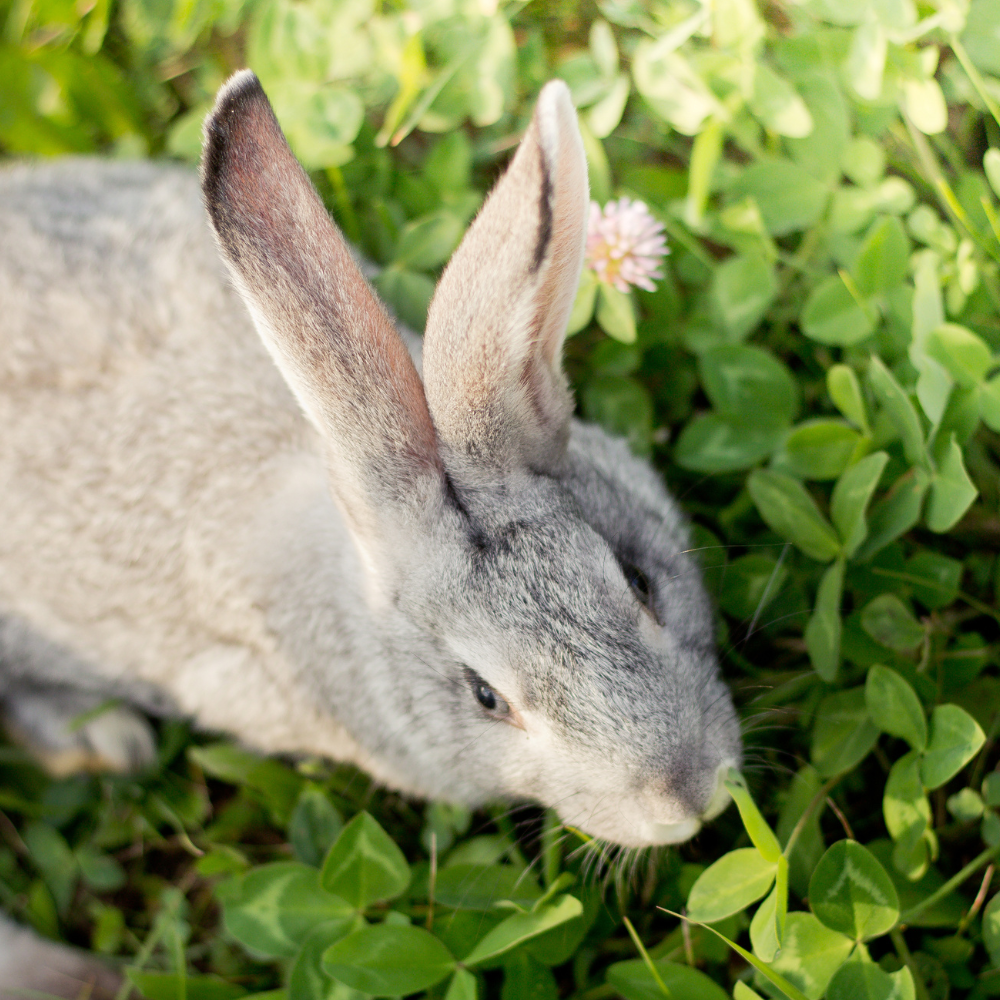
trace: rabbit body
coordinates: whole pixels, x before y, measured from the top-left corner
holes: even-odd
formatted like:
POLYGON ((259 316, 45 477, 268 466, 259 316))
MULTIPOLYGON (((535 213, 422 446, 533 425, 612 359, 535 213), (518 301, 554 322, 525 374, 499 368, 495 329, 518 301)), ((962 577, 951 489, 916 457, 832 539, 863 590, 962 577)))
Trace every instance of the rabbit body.
MULTIPOLYGON (((587 201, 585 166, 566 89, 550 84, 522 150, 443 276, 427 322, 423 382, 289 153, 254 77, 244 73, 226 87, 209 122, 203 179, 215 240, 192 172, 176 166, 82 160, 7 168, 0 176, 0 684, 13 725, 31 729, 62 698, 64 717, 80 711, 79 697, 121 697, 153 713, 180 713, 265 751, 318 754, 352 762, 404 792, 475 804, 498 797, 532 798, 556 807, 565 821, 622 844, 683 840, 726 803, 720 775, 741 756, 738 722, 714 661, 712 617, 679 512, 648 465, 596 428, 572 421, 558 354, 579 271, 587 201)), ((111 719, 136 758, 148 751, 126 715, 111 719)))
POLYGON ((301 612, 298 631, 321 630, 316 655, 360 666, 381 655, 358 583, 357 558, 330 497, 315 436, 259 339, 223 268, 205 218, 197 178, 187 169, 153 164, 72 160, 6 170, 0 188, 0 298, 5 304, 0 345, 0 480, 5 483, 0 521, 0 637, 4 683, 68 685, 126 697, 153 711, 171 710, 195 717, 207 728, 231 731, 266 751, 305 751, 358 760, 358 747, 323 706, 331 699, 352 717, 365 706, 341 701, 347 678, 314 673, 281 648, 267 619, 301 612), (300 582, 302 593, 288 593, 278 583, 285 576, 300 582), (297 530, 305 520, 317 529, 307 536, 297 530))

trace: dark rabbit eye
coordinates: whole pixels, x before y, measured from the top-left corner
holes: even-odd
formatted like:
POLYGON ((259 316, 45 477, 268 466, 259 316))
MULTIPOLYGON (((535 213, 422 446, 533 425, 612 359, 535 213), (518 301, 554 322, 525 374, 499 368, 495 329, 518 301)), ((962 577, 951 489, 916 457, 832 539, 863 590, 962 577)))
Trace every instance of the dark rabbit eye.
POLYGON ((649 611, 653 613, 653 603, 652 586, 646 574, 640 569, 632 564, 622 561, 622 569, 630 588, 642 605, 649 611))
POLYGON ((469 668, 465 668, 465 674, 474 695, 485 711, 493 717, 499 719, 505 719, 510 713, 509 705, 483 678, 469 668))
POLYGON ((474 689, 477 698, 484 708, 490 711, 494 711, 497 706, 496 694, 493 690, 483 683, 477 682, 474 689))

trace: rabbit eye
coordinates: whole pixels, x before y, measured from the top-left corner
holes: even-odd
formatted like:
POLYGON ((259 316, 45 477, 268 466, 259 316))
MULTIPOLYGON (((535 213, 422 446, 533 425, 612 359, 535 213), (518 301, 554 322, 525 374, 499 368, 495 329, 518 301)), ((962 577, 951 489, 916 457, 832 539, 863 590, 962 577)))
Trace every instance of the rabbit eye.
POLYGON ((510 708, 508 704, 484 679, 469 668, 465 668, 466 677, 476 699, 487 713, 498 720, 505 720, 510 714, 510 708))
POLYGON ((647 576, 641 569, 627 562, 622 562, 622 569, 630 588, 642 605, 653 614, 653 603, 652 586, 647 576))

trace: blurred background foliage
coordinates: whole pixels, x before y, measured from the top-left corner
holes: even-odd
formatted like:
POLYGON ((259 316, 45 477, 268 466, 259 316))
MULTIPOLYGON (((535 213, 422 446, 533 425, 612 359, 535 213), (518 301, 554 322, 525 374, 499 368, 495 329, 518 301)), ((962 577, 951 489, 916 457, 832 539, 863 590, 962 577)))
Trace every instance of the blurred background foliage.
MULTIPOLYGON (((562 948, 515 948, 493 966, 431 987, 431 995, 647 1000, 725 995, 939 1000, 1000 995, 1000 897, 990 897, 994 859, 1000 851, 1000 672, 1000 468, 1000 219, 1000 0, 535 0, 0 0, 0 146, 6 155, 199 156, 200 123, 220 82, 244 64, 258 72, 290 140, 344 231, 381 269, 375 284, 401 320, 420 331, 436 276, 521 136, 543 81, 563 77, 579 109, 594 199, 640 198, 665 228, 672 252, 655 292, 614 290, 585 270, 566 354, 582 417, 598 421, 656 463, 691 515, 708 588, 717 600, 720 657, 747 723, 746 774, 765 817, 732 809, 689 845, 639 855, 591 846, 535 809, 469 814, 439 804, 423 808, 370 788, 364 777, 317 762, 262 762, 164 723, 159 772, 140 781, 109 777, 48 780, 15 748, 0 755, 0 890, 7 908, 39 929, 145 968, 148 997, 226 997, 287 987, 289 1000, 356 996, 322 969, 308 920, 272 949, 244 919, 269 876, 245 874, 280 859, 318 867, 348 815, 368 807, 413 864, 413 889, 389 911, 359 909, 375 927, 427 921, 429 865, 478 865, 524 909, 546 888, 572 891, 584 906, 562 948), (698 924, 682 925, 666 911, 684 908, 753 951, 739 955, 698 924), (541 880, 534 896, 503 878, 527 869, 541 880), (752 965, 763 960, 785 977, 790 993, 752 965), (880 910, 865 892, 887 884, 880 910)), ((478 912, 478 933, 497 924, 493 898, 466 909, 454 895, 444 913, 478 912)))

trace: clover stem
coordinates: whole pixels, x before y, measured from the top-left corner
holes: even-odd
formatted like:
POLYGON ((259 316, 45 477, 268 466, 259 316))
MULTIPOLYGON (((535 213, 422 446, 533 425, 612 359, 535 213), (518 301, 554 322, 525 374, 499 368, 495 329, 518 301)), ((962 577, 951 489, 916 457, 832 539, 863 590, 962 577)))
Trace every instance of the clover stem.
POLYGON ((805 826, 819 805, 827 800, 830 792, 845 775, 846 771, 829 779, 816 793, 798 820, 790 835, 782 853, 786 858, 790 857, 795 845, 805 826))
POLYGON ((984 865, 993 861, 1000 852, 1000 845, 987 848, 935 891, 928 896, 900 915, 897 927, 910 923, 922 913, 958 887, 975 872, 984 865))
POLYGON ((430 838, 430 866, 428 896, 428 907, 426 919, 426 927, 428 931, 433 931, 434 905, 434 894, 436 886, 437 866, 437 836, 435 831, 431 831, 430 838))
POLYGON ((969 910, 962 918, 956 931, 956 937, 961 936, 979 911, 985 899, 995 871, 995 866, 991 863, 988 867, 985 873, 975 900, 969 910))
POLYGON ((903 934, 898 926, 890 931, 890 936, 900 959, 909 969, 913 978, 917 1000, 929 1000, 926 987, 905 941, 903 934))

